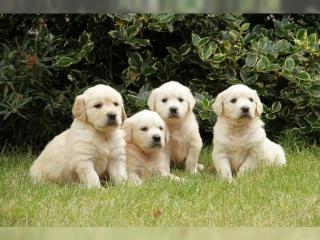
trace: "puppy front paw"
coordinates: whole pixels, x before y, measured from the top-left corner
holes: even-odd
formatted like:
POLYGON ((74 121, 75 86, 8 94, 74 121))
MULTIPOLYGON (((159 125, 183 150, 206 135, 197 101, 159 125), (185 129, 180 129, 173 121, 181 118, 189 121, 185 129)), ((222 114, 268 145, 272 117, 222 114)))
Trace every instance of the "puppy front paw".
POLYGON ((203 164, 199 164, 198 162, 197 167, 198 172, 199 171, 203 171, 204 169, 204 165, 203 164))
POLYGON ((185 181, 185 179, 177 176, 173 174, 170 174, 170 179, 177 182, 181 182, 181 183, 185 181))

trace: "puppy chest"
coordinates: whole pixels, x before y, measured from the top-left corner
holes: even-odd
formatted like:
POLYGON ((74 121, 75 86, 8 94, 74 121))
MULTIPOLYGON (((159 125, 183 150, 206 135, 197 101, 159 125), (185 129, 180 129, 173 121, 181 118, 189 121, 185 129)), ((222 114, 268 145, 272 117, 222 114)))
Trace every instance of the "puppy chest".
POLYGON ((170 140, 170 144, 171 160, 175 162, 180 162, 184 161, 187 155, 187 144, 184 142, 180 140, 180 141, 176 139, 172 138, 170 140))

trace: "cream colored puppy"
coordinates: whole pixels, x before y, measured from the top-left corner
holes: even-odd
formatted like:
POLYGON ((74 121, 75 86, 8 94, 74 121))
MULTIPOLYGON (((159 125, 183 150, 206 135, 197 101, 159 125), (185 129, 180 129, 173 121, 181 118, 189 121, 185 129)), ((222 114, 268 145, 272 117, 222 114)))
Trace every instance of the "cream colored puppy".
POLYGON ((124 133, 120 128, 123 118, 125 118, 125 114, 122 97, 117 91, 110 87, 105 85, 98 85, 88 89, 83 94, 76 97, 73 107, 72 112, 75 118, 70 128, 54 138, 44 149, 31 167, 30 171, 30 175, 34 182, 45 181, 49 181, 63 184, 65 183, 80 182, 89 188, 94 187, 100 187, 100 177, 104 177, 107 172, 116 183, 121 183, 127 180, 124 133))
POLYGON ((285 155, 281 146, 269 140, 266 136, 264 128, 264 123, 259 119, 263 111, 263 106, 257 94, 257 92, 244 85, 238 84, 230 87, 226 90, 217 95, 213 108, 218 117, 214 129, 214 148, 212 154, 214 165, 217 171, 222 177, 230 182, 233 180, 233 173, 238 172, 240 175, 247 171, 255 168, 259 165, 270 165, 281 166, 286 163, 285 155))
POLYGON ((199 128, 193 110, 196 102, 190 90, 190 89, 175 81, 170 81, 155 89, 151 93, 148 100, 148 105, 150 109, 157 112, 167 124, 170 134, 170 150, 171 160, 177 165, 184 164, 185 168, 194 174, 203 169, 203 165, 198 164, 199 153, 200 153, 202 146, 202 140, 199 133, 199 128))
POLYGON ((125 120, 122 127, 126 134, 127 146, 126 144, 127 162, 128 177, 129 183, 136 185, 142 184, 142 178, 149 174, 153 174, 157 173, 162 176, 167 177, 173 180, 181 181, 182 179, 170 173, 170 159, 168 153, 168 149, 169 133, 164 122, 157 113, 148 110, 144 110, 137 113, 131 117, 125 120))

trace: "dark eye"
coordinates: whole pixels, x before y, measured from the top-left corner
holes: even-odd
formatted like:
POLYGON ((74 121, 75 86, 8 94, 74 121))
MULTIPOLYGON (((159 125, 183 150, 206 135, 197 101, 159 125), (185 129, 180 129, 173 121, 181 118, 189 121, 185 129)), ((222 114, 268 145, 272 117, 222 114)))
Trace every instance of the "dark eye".
POLYGON ((143 127, 139 130, 143 131, 147 131, 149 129, 147 127, 143 127))
POLYGON ((163 98, 162 101, 164 103, 166 103, 168 99, 167 98, 163 98))
POLYGON ((114 101, 114 106, 119 106, 119 103, 115 102, 114 101))
POLYGON ((236 98, 232 98, 234 99, 230 99, 232 100, 229 102, 234 103, 238 100, 236 98))
POLYGON ((253 102, 253 98, 250 97, 249 99, 252 103, 253 102))
POLYGON ((183 102, 185 100, 182 98, 178 98, 179 103, 180 102, 183 102))
POLYGON ((93 106, 98 109, 102 107, 102 104, 100 103, 97 104, 93 106))
POLYGON ((163 128, 161 125, 159 128, 162 132, 163 128))

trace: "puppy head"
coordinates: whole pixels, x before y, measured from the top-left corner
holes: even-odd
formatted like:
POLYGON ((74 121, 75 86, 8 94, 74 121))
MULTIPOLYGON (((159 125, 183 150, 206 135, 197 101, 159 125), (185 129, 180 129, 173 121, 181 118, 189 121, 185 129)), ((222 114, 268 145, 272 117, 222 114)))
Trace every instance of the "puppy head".
POLYGON ((260 117, 263 111, 263 107, 261 102, 255 90, 253 90, 246 86, 241 84, 237 84, 230 87, 224 91, 218 94, 215 101, 213 105, 213 109, 218 116, 224 116, 231 119, 251 119, 255 117, 260 117))
POLYGON ((99 131, 103 131, 107 129, 121 126, 122 120, 126 118, 124 109, 123 100, 121 96, 117 91, 110 87, 105 85, 100 84, 90 88, 86 90, 83 94, 76 97, 73 107, 72 112, 75 118, 80 121, 88 123, 92 125, 95 129, 99 131))
POLYGON ((154 89, 151 93, 148 100, 148 105, 150 109, 159 113, 162 118, 166 121, 178 121, 184 119, 188 113, 192 112, 195 105, 196 101, 191 92, 190 89, 179 83, 174 81, 169 82, 164 84, 158 88, 154 89))
POLYGON ((136 145, 143 150, 148 152, 152 151, 157 150, 164 147, 169 140, 169 133, 164 122, 160 116, 155 112, 147 110, 144 110, 137 113, 131 117, 125 120, 122 128, 126 134, 126 141, 131 142, 136 145))

